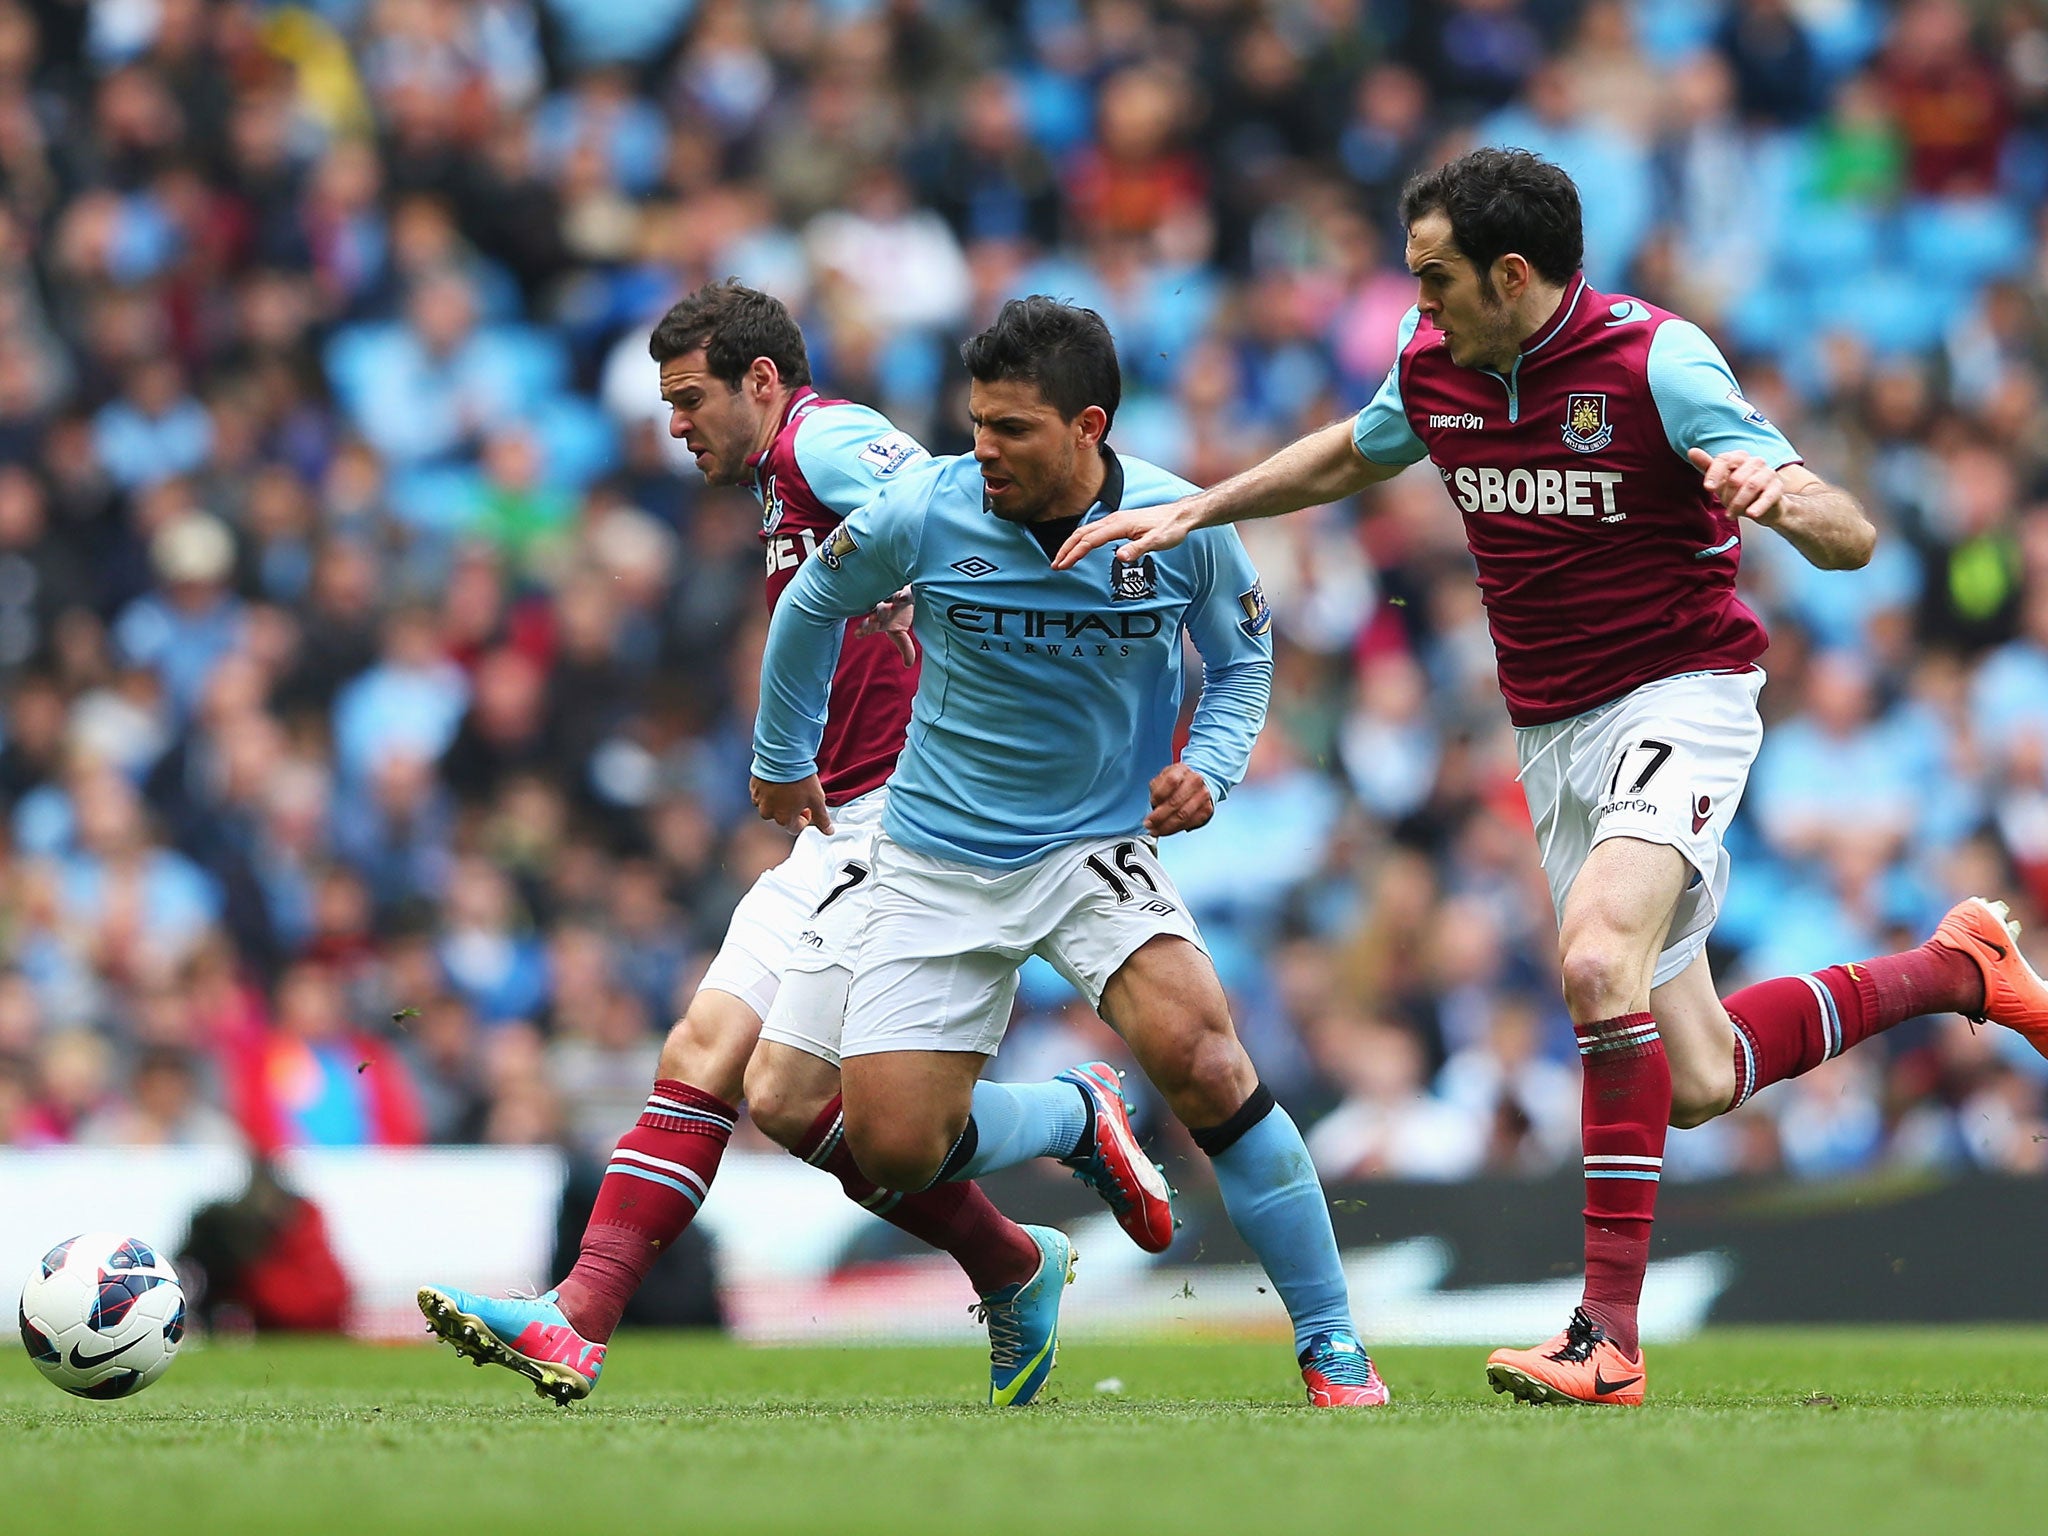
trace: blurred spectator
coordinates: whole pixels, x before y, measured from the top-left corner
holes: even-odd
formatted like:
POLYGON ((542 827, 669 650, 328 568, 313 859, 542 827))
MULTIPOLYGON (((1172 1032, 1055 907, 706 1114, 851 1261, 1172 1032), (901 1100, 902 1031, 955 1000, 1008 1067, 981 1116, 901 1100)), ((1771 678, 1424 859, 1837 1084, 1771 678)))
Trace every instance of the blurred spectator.
POLYGON ((273 1029, 240 1045, 231 1066, 237 1115, 253 1146, 266 1153, 288 1146, 412 1145, 422 1139, 417 1095, 402 1059, 381 1039, 350 1022, 336 977, 324 966, 303 962, 286 971, 277 988, 277 1017, 273 1029))
POLYGON ((1319 1173, 1327 1180, 1376 1177, 1452 1180, 1479 1172, 1488 1151, 1489 1117, 1473 1105, 1448 1102, 1426 1092, 1423 1048, 1411 1033, 1367 1017, 1338 1012, 1311 1023, 1311 1050, 1346 1095, 1338 1107, 1312 1127, 1306 1140, 1319 1173))
POLYGON ((2002 142, 2011 125, 2004 79, 1977 47, 1972 16, 1960 0, 1910 0, 1901 9, 1882 65, 1891 107, 1905 140, 1908 182, 1914 192, 1937 197, 1990 193, 1997 183, 2002 142))
POLYGON ((160 528, 150 542, 150 560, 164 590, 143 595, 121 613, 113 634, 125 658, 158 672, 173 706, 181 717, 195 708, 215 665, 242 643, 243 608, 226 585, 235 561, 232 535, 218 519, 203 513, 190 513, 160 528))
POLYGON ((1796 7, 1783 0, 1739 0, 1728 9, 1715 36, 1716 46, 1726 58, 1737 89, 1739 105, 1745 120, 1777 127, 1795 126, 1812 120, 1821 102, 1819 62, 1796 7))
POLYGON ((212 1146, 239 1148, 245 1144, 241 1132, 227 1115, 204 1100, 201 1079, 188 1055, 175 1049, 157 1048, 145 1053, 134 1066, 125 1100, 107 1105, 84 1120, 77 1128, 75 1139, 88 1144, 191 1147, 212 1146))

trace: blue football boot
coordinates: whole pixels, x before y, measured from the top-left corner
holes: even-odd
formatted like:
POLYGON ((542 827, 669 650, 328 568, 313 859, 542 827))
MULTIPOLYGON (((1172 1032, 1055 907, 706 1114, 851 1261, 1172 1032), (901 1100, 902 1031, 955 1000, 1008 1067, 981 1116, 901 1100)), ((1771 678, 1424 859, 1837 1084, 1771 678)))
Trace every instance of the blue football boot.
POLYGON ((1040 1267, 1029 1280, 1003 1288, 983 1298, 974 1312, 989 1325, 991 1365, 990 1406, 1016 1407, 1030 1404, 1048 1379, 1056 1361, 1059 1311, 1065 1288, 1072 1283, 1076 1255, 1066 1235, 1047 1227, 1023 1226, 1041 1251, 1040 1267))

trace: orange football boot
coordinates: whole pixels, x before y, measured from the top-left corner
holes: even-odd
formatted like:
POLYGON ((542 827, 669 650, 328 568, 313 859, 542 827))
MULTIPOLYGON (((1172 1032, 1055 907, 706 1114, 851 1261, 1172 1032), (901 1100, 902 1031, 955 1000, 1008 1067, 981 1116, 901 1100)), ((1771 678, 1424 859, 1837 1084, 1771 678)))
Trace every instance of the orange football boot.
POLYGON ((1487 1375, 1494 1390, 1527 1402, 1640 1406, 1644 1399, 1645 1361, 1641 1355, 1631 1362, 1606 1336, 1603 1329, 1581 1309, 1574 1309, 1567 1329, 1544 1344, 1528 1350, 1499 1349, 1488 1358, 1487 1375))
POLYGON ((1955 904, 1937 927, 1931 941, 1965 953, 1977 964, 1985 985, 1985 1002, 1981 1017, 2017 1031, 2048 1057, 2048 983, 2035 971, 2018 946, 2020 924, 2011 918, 2006 903, 1973 896, 1955 904))

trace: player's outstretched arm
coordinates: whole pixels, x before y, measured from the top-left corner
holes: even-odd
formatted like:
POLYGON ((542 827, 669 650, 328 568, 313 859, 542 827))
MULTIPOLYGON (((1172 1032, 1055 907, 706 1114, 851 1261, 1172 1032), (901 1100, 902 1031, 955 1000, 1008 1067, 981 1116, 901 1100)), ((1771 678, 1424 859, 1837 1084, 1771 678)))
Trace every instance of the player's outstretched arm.
POLYGON ((1867 564, 1875 548, 1876 533, 1857 500, 1846 491, 1831 485, 1798 462, 1775 468, 1767 460, 1737 449, 1713 455, 1696 446, 1687 451, 1689 460, 1702 472, 1705 486, 1732 515, 1748 518, 1785 536, 1814 567, 1830 570, 1858 569, 1867 564))
POLYGON ((1378 463, 1364 457, 1354 444, 1352 422, 1347 419, 1302 437, 1259 464, 1204 491, 1162 507, 1119 512, 1084 525, 1071 535, 1053 560, 1055 568, 1067 570, 1093 550, 1113 541, 1125 541, 1117 553, 1120 560, 1134 561, 1146 553, 1174 547, 1199 528, 1284 514, 1344 498, 1399 472, 1403 465, 1378 463))

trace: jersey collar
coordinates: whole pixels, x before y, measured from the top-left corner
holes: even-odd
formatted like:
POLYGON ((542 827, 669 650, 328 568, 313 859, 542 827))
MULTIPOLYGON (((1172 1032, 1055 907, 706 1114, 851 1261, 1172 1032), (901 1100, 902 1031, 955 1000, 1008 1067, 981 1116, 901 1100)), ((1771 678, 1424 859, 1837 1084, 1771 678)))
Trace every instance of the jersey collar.
POLYGON ((817 389, 807 385, 792 393, 778 422, 776 432, 772 435, 768 446, 748 458, 747 465, 754 473, 758 491, 760 467, 791 422, 800 411, 820 399, 817 389))
POLYGON ((1546 326, 1521 348, 1520 357, 1526 359, 1538 353, 1573 325, 1574 321, 1595 307, 1587 302, 1588 286, 1582 272, 1574 275, 1557 313, 1546 326))
POLYGON ((1119 458, 1105 442, 1098 445, 1104 464, 1104 478, 1097 500, 1081 518, 1085 522, 1098 515, 1109 515, 1120 510, 1125 488, 1125 475, 1119 458))

